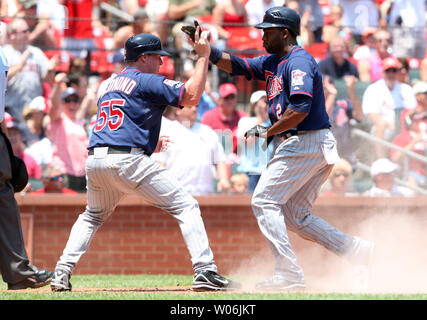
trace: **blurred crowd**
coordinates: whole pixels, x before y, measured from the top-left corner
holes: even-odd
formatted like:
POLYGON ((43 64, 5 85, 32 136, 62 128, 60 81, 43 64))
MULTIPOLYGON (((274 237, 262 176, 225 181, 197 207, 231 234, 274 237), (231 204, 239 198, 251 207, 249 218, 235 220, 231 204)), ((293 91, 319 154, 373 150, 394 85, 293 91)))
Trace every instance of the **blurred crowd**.
MULTIPOLYGON (((181 25, 192 24, 195 18, 211 33, 211 41, 215 46, 240 56, 253 57, 264 54, 261 31, 254 28, 269 7, 285 5, 295 10, 301 15, 301 33, 297 41, 314 56, 323 75, 326 106, 341 158, 322 188, 323 196, 345 195, 388 196, 396 195, 411 196, 424 193, 427 188, 426 170, 427 114, 426 0, 123 0, 117 1, 83 0, 3 0, 0 6, 0 43, 9 63, 5 119, 14 153, 24 159, 31 179, 23 193, 84 193, 86 189, 85 166, 88 142, 92 128, 96 123, 98 93, 109 79, 125 67, 123 45, 131 35, 144 32, 157 34, 171 57, 164 57, 160 73, 170 79, 186 80, 194 71, 194 58, 188 38, 180 31, 181 25), (370 136, 356 134, 358 129, 370 136)), ((170 136, 165 152, 151 155, 158 163, 169 169, 194 196, 218 193, 252 193, 263 170, 279 142, 275 141, 265 149, 263 139, 245 142, 242 134, 258 123, 269 127, 268 106, 263 83, 230 77, 212 65, 204 93, 197 108, 167 108, 163 117, 161 136, 170 136)))

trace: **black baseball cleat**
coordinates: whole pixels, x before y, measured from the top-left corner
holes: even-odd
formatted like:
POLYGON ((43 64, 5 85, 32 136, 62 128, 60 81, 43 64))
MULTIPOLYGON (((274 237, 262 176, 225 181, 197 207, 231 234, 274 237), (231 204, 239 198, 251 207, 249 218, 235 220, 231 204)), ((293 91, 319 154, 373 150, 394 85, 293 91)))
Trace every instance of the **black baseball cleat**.
POLYGON ((17 283, 13 284, 8 283, 8 290, 18 290, 30 288, 37 288, 42 287, 50 283, 54 273, 46 270, 40 270, 35 267, 31 265, 30 264, 30 268, 34 270, 34 274, 21 281, 17 283))
POLYGON ((72 286, 70 282, 71 275, 66 271, 62 269, 58 268, 55 270, 54 277, 50 284, 52 292, 70 291, 72 290, 72 286))
POLYGON ((192 287, 194 291, 214 291, 223 290, 223 291, 241 289, 241 284, 237 282, 227 279, 224 277, 213 271, 208 270, 204 270, 195 274, 193 279, 193 283, 192 287))

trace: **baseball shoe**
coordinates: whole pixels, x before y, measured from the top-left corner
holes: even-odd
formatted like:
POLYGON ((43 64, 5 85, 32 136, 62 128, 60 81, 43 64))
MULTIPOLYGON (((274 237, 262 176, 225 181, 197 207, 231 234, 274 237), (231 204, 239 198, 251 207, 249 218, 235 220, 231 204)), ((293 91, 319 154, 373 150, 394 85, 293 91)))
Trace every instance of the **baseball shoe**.
POLYGON ((361 265, 366 267, 370 266, 373 260, 375 249, 375 242, 365 240, 358 237, 354 237, 353 246, 346 255, 350 262, 356 265, 361 265))
POLYGON ((54 273, 46 270, 40 270, 35 267, 36 266, 29 265, 30 268, 34 270, 34 274, 19 282, 14 284, 9 284, 8 282, 8 290, 17 290, 31 288, 38 288, 46 285, 50 283, 54 273))
POLYGON ((241 284, 237 282, 227 279, 224 277, 213 271, 208 270, 204 270, 199 272, 194 275, 192 288, 196 291, 209 291, 226 290, 230 290, 237 289, 241 288, 241 284))
POLYGON ((306 287, 304 282, 292 281, 290 281, 279 275, 274 275, 273 277, 264 281, 260 282, 255 285, 255 289, 257 290, 264 291, 264 290, 269 291, 301 291, 305 289, 306 287))
POLYGON ((71 291, 72 290, 72 286, 70 282, 71 275, 66 271, 62 269, 58 268, 55 271, 54 277, 50 283, 51 289, 54 292, 67 291, 71 291))

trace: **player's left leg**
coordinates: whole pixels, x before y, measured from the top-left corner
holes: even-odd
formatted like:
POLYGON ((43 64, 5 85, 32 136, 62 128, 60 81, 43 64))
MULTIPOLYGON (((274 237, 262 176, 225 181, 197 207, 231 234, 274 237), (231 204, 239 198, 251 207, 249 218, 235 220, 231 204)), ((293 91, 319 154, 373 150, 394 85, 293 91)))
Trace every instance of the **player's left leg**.
MULTIPOLYGON (((304 284, 304 276, 303 271, 297 263, 296 256, 290 243, 282 209, 283 205, 310 179, 324 160, 320 147, 312 146, 304 142, 305 138, 299 136, 295 136, 286 140, 277 148, 276 153, 261 176, 253 195, 252 200, 252 208, 261 231, 266 238, 276 260, 275 276, 283 278, 284 282, 304 284)), ((282 282, 274 278, 273 281, 282 282)))
POLYGON ((284 214, 286 224, 290 230, 294 231, 302 237, 306 239, 320 244, 338 255, 344 254, 352 243, 352 238, 341 231, 332 226, 324 220, 311 214, 313 204, 317 198, 321 187, 328 177, 333 165, 327 165, 325 161, 325 166, 322 168, 306 182, 304 186, 295 193, 282 207, 284 214))
POLYGON ((374 247, 374 243, 360 238, 351 236, 334 227, 323 219, 311 214, 312 207, 319 194, 321 186, 326 180, 334 165, 326 165, 315 175, 296 193, 283 205, 283 210, 287 227, 306 239, 317 243, 339 256, 343 257, 356 264, 368 265, 372 258, 374 247))

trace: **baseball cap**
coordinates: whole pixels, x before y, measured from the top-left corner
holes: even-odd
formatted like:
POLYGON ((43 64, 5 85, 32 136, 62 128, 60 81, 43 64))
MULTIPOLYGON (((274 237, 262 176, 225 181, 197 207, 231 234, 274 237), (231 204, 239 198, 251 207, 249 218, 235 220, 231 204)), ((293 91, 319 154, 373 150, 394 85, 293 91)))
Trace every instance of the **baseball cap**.
POLYGON ((45 113, 49 110, 48 109, 46 101, 44 97, 42 96, 37 96, 27 105, 24 108, 22 112, 22 116, 25 120, 33 111, 41 111, 45 113))
POLYGON ((61 98, 63 100, 72 95, 74 95, 78 96, 78 94, 76 90, 72 87, 67 87, 67 89, 62 93, 61 98))
POLYGON ((427 82, 423 81, 417 81, 413 86, 413 91, 415 95, 418 94, 427 93, 427 82))
POLYGON ((266 93, 265 90, 261 90, 253 92, 250 98, 250 104, 254 104, 258 102, 261 98, 266 97, 266 93))
POLYGON ((394 172, 395 171, 399 168, 399 166, 390 160, 386 158, 380 158, 372 163, 370 171, 372 177, 374 177, 379 174, 385 173, 385 174, 394 172))
POLYGON ((399 69, 401 66, 400 62, 395 58, 389 57, 388 57, 384 59, 382 64, 383 66, 383 70, 387 70, 392 68, 399 69))
POLYGON ((221 84, 219 88, 219 94, 221 98, 224 98, 232 94, 237 95, 237 89, 235 85, 231 83, 223 83, 225 84, 221 84))

